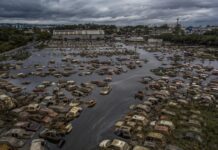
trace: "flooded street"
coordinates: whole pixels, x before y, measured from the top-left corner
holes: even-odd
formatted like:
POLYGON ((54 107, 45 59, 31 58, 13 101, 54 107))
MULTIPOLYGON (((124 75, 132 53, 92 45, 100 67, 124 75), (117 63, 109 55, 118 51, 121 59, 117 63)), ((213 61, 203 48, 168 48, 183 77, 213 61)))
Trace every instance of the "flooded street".
POLYGON ((139 51, 143 54, 142 56, 149 59, 149 63, 144 65, 142 68, 132 71, 130 71, 126 74, 121 75, 113 78, 113 82, 111 82, 113 89, 111 93, 107 96, 101 96, 97 94, 93 94, 93 97, 96 97, 97 101, 97 105, 92 109, 85 110, 82 114, 77 120, 73 121, 73 128, 74 126, 73 132, 66 137, 67 141, 63 148, 65 150, 74 149, 89 150, 93 150, 97 149, 98 143, 105 137, 115 137, 112 131, 111 133, 111 128, 117 119, 118 120, 128 110, 130 105, 140 101, 133 99, 134 93, 144 86, 140 85, 142 84, 137 84, 139 78, 145 75, 151 75, 149 70, 154 67, 156 67, 157 62, 153 62, 154 60, 152 55, 143 51, 139 51))
POLYGON ((31 0, 0 0, 0 121, 0 150, 218 150, 218 21, 217 15, 218 0, 201 1, 197 0, 189 1, 169 0, 165 1, 133 0, 110 1, 102 0, 41 0, 37 1, 31 0))
MULTIPOLYGON (((89 95, 80 99, 95 99, 96 105, 92 108, 87 108, 83 110, 79 117, 70 122, 72 125, 72 132, 64 136, 65 143, 60 149, 57 145, 50 143, 48 145, 51 150, 69 150, 73 149, 78 150, 94 150, 98 149, 98 146, 101 141, 106 138, 111 139, 115 138, 122 139, 113 133, 113 125, 129 111, 129 107, 133 104, 138 104, 142 101, 134 98, 135 93, 146 87, 140 83, 141 78, 145 76, 150 76, 154 79, 158 77, 150 71, 159 67, 165 67, 170 66, 170 61, 166 58, 174 56, 171 54, 164 54, 163 60, 159 61, 156 57, 163 54, 159 52, 149 52, 137 47, 136 51, 139 55, 139 59, 142 63, 142 66, 132 70, 128 69, 126 73, 112 76, 112 81, 108 84, 113 88, 109 95, 100 95, 100 88, 96 87, 89 95), (144 63, 142 60, 148 60, 144 63)), ((51 95, 54 87, 58 85, 58 81, 63 80, 73 80, 79 85, 82 83, 98 80, 104 80, 106 76, 97 74, 95 72, 89 75, 80 75, 81 71, 81 65, 77 64, 72 64, 69 62, 63 62, 63 58, 68 57, 78 60, 86 64, 86 61, 92 60, 92 58, 83 57, 74 55, 71 54, 77 51, 67 48, 62 50, 50 48, 39 50, 31 50, 33 55, 24 61, 23 62, 23 66, 20 68, 9 70, 12 76, 20 73, 31 74, 35 71, 35 65, 40 66, 40 70, 45 71, 52 67, 62 71, 64 67, 71 68, 76 72, 67 77, 61 77, 57 78, 52 75, 44 76, 33 76, 31 75, 24 78, 11 78, 7 80, 17 86, 23 87, 23 90, 27 92, 32 92, 38 85, 44 81, 49 81, 53 84, 45 89, 44 93, 51 95), (26 81, 30 81, 29 85, 22 85, 26 81), (51 60, 56 62, 53 64, 49 63, 51 60)), ((111 66, 122 65, 116 61, 117 57, 113 56, 111 57, 99 56, 98 59, 102 61, 111 61, 113 65, 111 66)), ((197 59, 191 63, 193 64, 197 64, 201 63, 215 67, 218 66, 217 61, 205 61, 203 62, 197 59)), ((62 90, 70 100, 76 97, 72 96, 68 90, 62 90)), ((129 45, 127 46, 123 44, 123 47, 128 50, 133 50, 134 46, 129 45)), ((20 149, 28 149, 31 141, 27 141, 26 147, 20 149)), ((42 126, 40 130, 41 131, 45 128, 42 126)), ((10 63, 17 63, 14 61, 10 61, 10 63)), ((34 137, 36 137, 39 133, 37 132, 34 137)), ((125 65, 122 66, 125 70, 125 65)))
MULTIPOLYGON (((60 149, 66 150, 74 149, 87 150, 97 149, 98 143, 102 140, 103 136, 111 137, 115 136, 110 130, 116 120, 117 120, 128 110, 130 105, 137 103, 140 101, 133 99, 134 93, 144 86, 138 83, 140 78, 145 75, 153 75, 149 70, 159 66, 161 64, 153 56, 153 54, 140 49, 136 50, 139 52, 141 59, 147 59, 149 63, 143 64, 143 68, 139 68, 135 70, 129 70, 126 74, 122 74, 118 76, 113 76, 113 80, 110 84, 113 88, 112 92, 108 96, 103 96, 99 95, 99 89, 95 90, 89 97, 95 98, 98 101, 95 107, 91 109, 87 109, 83 111, 79 118, 73 121, 72 120, 73 129, 71 133, 65 137, 66 141, 65 145, 60 149)), ((24 66, 30 66, 35 63, 38 64, 46 65, 49 59, 53 58, 60 63, 59 66, 61 65, 61 56, 58 55, 54 56, 46 56, 53 50, 48 49, 47 51, 43 51, 34 53, 29 59, 24 62, 24 66)), ((55 81, 58 79, 52 77, 32 77, 22 80, 28 80, 32 81, 31 84, 26 86, 27 91, 31 91, 34 87, 44 80, 55 81)), ((66 78, 75 81, 78 83, 99 79, 104 79, 104 76, 94 75, 87 76, 81 77, 76 74, 66 78)), ((17 85, 21 85, 22 79, 9 80, 13 83, 17 85)), ((14 71, 17 73, 22 72, 29 72, 29 69, 22 69, 18 71, 14 71)), ((52 149, 59 149, 56 145, 51 145, 52 149)))
MULTIPOLYGON (((135 70, 129 70, 127 73, 116 76, 117 75, 113 76, 113 80, 110 84, 113 88, 111 93, 107 96, 103 96, 99 94, 99 89, 93 91, 89 97, 96 99, 97 103, 95 107, 90 109, 86 109, 81 113, 80 117, 72 121, 73 129, 71 133, 65 136, 66 142, 62 148, 64 150, 76 149, 85 150, 97 149, 98 143, 102 140, 103 136, 114 137, 111 131, 111 128, 116 120, 117 120, 128 110, 130 105, 137 103, 140 101, 133 99, 134 93, 144 86, 138 83, 141 77, 147 75, 153 75, 149 70, 157 67, 161 64, 154 58, 152 53, 147 52, 142 49, 136 49, 140 53, 140 57, 142 60, 147 59, 148 63, 143 64, 143 68, 138 68, 135 70)), ((54 59, 56 62, 55 66, 60 68, 62 64, 61 60, 63 56, 60 51, 52 53, 52 51, 58 51, 51 49, 47 49, 37 52, 33 52, 32 56, 23 62, 23 69, 17 70, 12 70, 12 74, 15 73, 21 73, 19 72, 27 73, 34 70, 31 66, 38 64, 46 66, 49 60, 54 59)), ((51 76, 43 77, 39 77, 31 76, 26 78, 10 79, 9 81, 19 86, 23 86, 21 83, 24 81, 31 81, 31 84, 25 86, 26 91, 31 92, 37 85, 45 80, 56 82, 57 78, 51 76)), ((74 80, 78 83, 94 80, 104 79, 104 76, 100 76, 95 74, 87 76, 78 76, 78 74, 75 74, 68 77, 60 79, 74 80)), ((60 149, 55 145, 51 144, 50 147, 55 150, 56 149, 60 149)), ((128 46, 129 50, 134 47, 128 46)), ((69 48, 66 52, 70 52, 69 48)))
MULTIPOLYGON (((111 82, 113 89, 111 93, 107 96, 103 96, 99 95, 97 91, 90 96, 95 97, 97 101, 97 105, 92 109, 88 109, 84 111, 80 117, 76 120, 72 122, 73 126, 73 130, 70 134, 66 136, 66 143, 62 149, 65 150, 75 149, 84 150, 94 150, 98 149, 98 143, 105 137, 110 139, 115 138, 119 138, 113 132, 112 128, 116 121, 120 119, 125 113, 127 113, 131 104, 135 104, 141 101, 134 99, 134 94, 140 89, 144 88, 142 84, 139 84, 139 79, 144 76, 156 76, 149 70, 161 66, 161 62, 155 59, 153 54, 140 49, 136 51, 140 53, 140 58, 142 59, 146 58, 148 60, 148 64, 143 64, 143 67, 132 71, 130 71, 126 74, 121 74, 123 75, 113 77, 113 82, 111 82)), ((206 61, 205 64, 209 64, 214 66, 218 66, 218 62, 212 62, 206 61)), ((199 63, 199 60, 193 63, 199 63)), ((53 147, 54 149, 58 149, 57 147, 53 147)))

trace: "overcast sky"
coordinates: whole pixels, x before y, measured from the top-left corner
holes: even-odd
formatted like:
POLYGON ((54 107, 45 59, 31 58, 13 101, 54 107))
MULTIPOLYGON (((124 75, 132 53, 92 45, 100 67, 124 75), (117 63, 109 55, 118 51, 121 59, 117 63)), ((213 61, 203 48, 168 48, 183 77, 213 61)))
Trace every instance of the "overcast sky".
POLYGON ((61 24, 94 23, 108 24, 125 25, 150 24, 176 23, 176 18, 180 18, 182 24, 189 25, 218 25, 218 0, 0 0, 0 23, 50 23, 61 24))

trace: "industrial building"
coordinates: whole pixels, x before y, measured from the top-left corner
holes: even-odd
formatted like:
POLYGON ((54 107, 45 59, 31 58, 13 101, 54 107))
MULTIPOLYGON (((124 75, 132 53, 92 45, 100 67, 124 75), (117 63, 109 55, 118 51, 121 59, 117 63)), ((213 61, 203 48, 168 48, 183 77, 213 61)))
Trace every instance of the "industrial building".
POLYGON ((155 46, 161 46, 163 44, 163 40, 161 39, 154 39, 152 38, 147 40, 149 41, 147 42, 149 46, 152 46, 150 47, 155 46))
POLYGON ((144 42, 144 38, 142 37, 129 37, 131 38, 127 38, 126 41, 131 42, 144 42))
POLYGON ((53 39, 62 40, 103 40, 105 37, 105 32, 102 30, 54 30, 53 33, 53 39))

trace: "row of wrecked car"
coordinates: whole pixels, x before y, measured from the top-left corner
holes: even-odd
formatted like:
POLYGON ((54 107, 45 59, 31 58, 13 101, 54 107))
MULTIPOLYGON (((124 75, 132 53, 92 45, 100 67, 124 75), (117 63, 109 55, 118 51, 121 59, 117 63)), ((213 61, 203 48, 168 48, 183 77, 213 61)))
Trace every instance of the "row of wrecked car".
POLYGON ((32 150, 41 149, 49 149, 50 142, 61 148, 65 143, 65 136, 73 131, 72 121, 80 116, 84 109, 93 107, 96 105, 97 101, 91 97, 93 91, 99 88, 99 95, 108 95, 112 90, 110 83, 113 79, 113 75, 118 75, 122 73, 126 73, 128 69, 135 69, 143 65, 139 59, 129 57, 136 54, 131 51, 125 50, 112 50, 108 52, 100 52, 96 51, 92 52, 88 52, 80 51, 78 47, 78 51, 70 52, 63 50, 57 50, 51 51, 47 54, 53 58, 46 61, 46 64, 34 63, 30 65, 22 62, 5 63, 0 65, 1 72, 0 89, 0 149, 28 149, 32 150), (71 78, 75 74, 82 76, 90 76, 94 74, 105 77, 104 79, 94 80, 79 83, 71 78), (11 83, 10 80, 15 81, 20 81, 20 86, 11 83), (40 79, 40 81, 34 84, 34 78, 40 79), (127 58, 123 60, 115 59, 120 57, 127 58), (103 56, 108 58, 105 60, 99 59, 103 56), (108 57, 115 56, 114 61, 113 61, 108 57), (48 77, 56 77, 54 78, 48 81, 48 77), (57 60, 53 57, 60 57, 60 60, 57 60), (85 58, 84 60, 77 57, 81 57, 85 58))
MULTIPOLYGON (((151 82, 158 82, 162 90, 159 91, 155 91, 151 94, 147 98, 141 99, 142 103, 130 106, 130 112, 126 114, 123 118, 115 123, 114 128, 114 134, 121 138, 126 140, 116 139, 112 140, 103 140, 99 145, 100 149, 108 149, 112 148, 121 150, 136 149, 136 147, 140 147, 140 149, 153 149, 180 150, 187 146, 191 149, 188 144, 184 146, 184 142, 192 141, 199 150, 202 145, 204 136, 203 129, 204 125, 204 120, 201 116, 201 112, 195 109, 192 105, 192 103, 183 96, 178 93, 173 93, 174 91, 163 90, 164 87, 169 86, 169 81, 168 83, 163 80, 157 80, 151 82), (119 141, 116 145, 113 141, 119 141), (165 83, 165 85, 161 85, 161 83, 165 83), (125 143, 120 145, 118 143, 125 143), (181 145, 182 142, 183 140, 183 145, 181 145)), ((177 90, 181 90, 186 83, 180 84, 175 84, 178 82, 173 81, 170 86, 175 86, 177 90)), ((159 87, 155 89, 155 90, 159 89, 159 87)), ((201 102, 199 100, 199 105, 201 102)))
MULTIPOLYGON (((134 97, 139 103, 130 106, 130 111, 123 116, 119 121, 117 121, 113 127, 113 132, 118 138, 102 140, 99 144, 99 148, 103 150, 111 149, 128 150, 156 150, 160 149, 171 150, 199 150, 203 148, 210 149, 210 147, 217 148, 217 145, 213 142, 210 141, 213 139, 207 139, 207 124, 205 121, 205 114, 202 114, 201 110, 206 111, 218 111, 217 88, 217 69, 211 66, 205 66, 201 64, 192 64, 187 56, 178 60, 177 56, 175 55, 167 60, 172 60, 172 64, 167 64, 161 67, 151 70, 154 74, 162 77, 155 78, 151 76, 144 76, 140 81, 144 86, 145 88, 136 92, 134 97), (212 146, 207 144, 207 140, 215 145, 212 146)), ((160 61, 164 60, 166 56, 162 54, 156 58, 160 61)), ((169 53, 177 53, 172 51, 169 53)))
MULTIPOLYGON (((143 61, 138 58, 132 58, 128 56, 128 53, 120 53, 124 55, 126 59, 121 59, 123 60, 109 58, 106 60, 101 60, 96 59, 92 60, 86 60, 86 61, 76 59, 71 55, 64 56, 62 60, 63 65, 59 66, 58 64, 61 62, 56 62, 56 61, 52 59, 53 60, 48 61, 47 65, 35 64, 31 66, 25 66, 21 63, 20 62, 15 64, 3 64, 3 66, 0 66, 4 71, 0 76, 1 78, 6 79, 23 79, 31 77, 45 77, 52 76, 56 78, 70 77, 71 76, 75 74, 77 74, 80 76, 89 76, 93 74, 104 75, 112 76, 113 75, 118 75, 124 73, 126 73, 130 68, 130 70, 135 69, 138 67, 142 67, 143 63, 143 61), (20 72, 17 71, 21 69, 27 70, 28 71, 20 72), (13 70, 13 74, 8 71, 9 69, 13 70)), ((25 84, 30 84, 30 81, 26 81, 22 84, 27 85, 25 84)), ((110 53, 115 53, 114 55, 118 53, 117 51, 113 51, 110 53)), ((88 55, 84 57, 88 57, 90 55, 88 55)), ((105 52, 102 53, 105 54, 105 52)), ((93 52, 96 53, 98 52, 93 52)))
POLYGON ((87 93, 91 92, 95 88, 95 84, 102 88, 99 94, 107 95, 111 90, 111 88, 107 81, 105 85, 101 84, 103 81, 99 82, 87 83, 83 83, 79 86, 76 86, 76 82, 72 80, 64 81, 60 81, 55 84, 51 82, 47 81, 43 81, 41 85, 36 87, 40 89, 48 88, 49 86, 56 85, 52 91, 52 95, 47 94, 42 91, 41 92, 33 90, 36 93, 26 93, 20 88, 4 80, 1 80, 1 93, 0 97, 1 109, 1 125, 0 146, 2 146, 1 143, 5 146, 6 145, 13 148, 22 148, 28 140, 32 139, 39 130, 39 129, 43 129, 38 135, 40 139, 35 139, 32 141, 32 145, 40 145, 40 143, 46 146, 46 141, 56 144, 61 147, 65 143, 64 136, 70 133, 72 129, 71 121, 79 117, 84 108, 90 107, 94 107, 96 104, 96 100, 92 99, 80 99, 82 92, 87 93), (65 89, 68 91, 72 91, 73 96, 78 97, 72 100, 71 100, 65 96, 64 92, 61 91, 61 89, 65 89), (70 87, 75 86, 76 88, 70 87), (8 114, 9 118, 6 117, 8 114), (15 90, 15 88, 20 90, 15 90), (11 124, 9 125, 5 126, 7 124, 11 124))

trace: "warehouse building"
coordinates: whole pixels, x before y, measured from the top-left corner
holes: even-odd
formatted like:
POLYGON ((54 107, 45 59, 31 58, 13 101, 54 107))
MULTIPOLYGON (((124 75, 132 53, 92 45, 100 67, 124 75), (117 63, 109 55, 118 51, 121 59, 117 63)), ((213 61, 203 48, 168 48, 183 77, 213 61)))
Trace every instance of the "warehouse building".
POLYGON ((144 42, 144 38, 142 37, 129 37, 131 38, 127 38, 126 41, 131 42, 144 42))
POLYGON ((54 30, 53 33, 53 39, 62 40, 101 40, 105 38, 105 32, 102 30, 54 30))
POLYGON ((157 46, 161 46, 163 44, 163 40, 161 39, 154 39, 152 38, 147 40, 149 41, 147 42, 149 46, 154 46, 152 47, 157 46))

